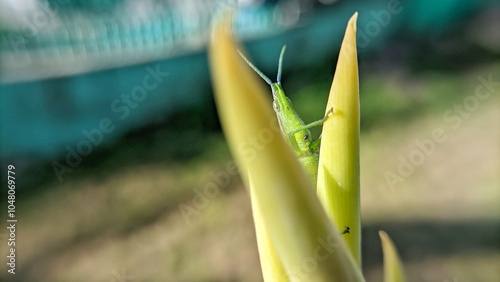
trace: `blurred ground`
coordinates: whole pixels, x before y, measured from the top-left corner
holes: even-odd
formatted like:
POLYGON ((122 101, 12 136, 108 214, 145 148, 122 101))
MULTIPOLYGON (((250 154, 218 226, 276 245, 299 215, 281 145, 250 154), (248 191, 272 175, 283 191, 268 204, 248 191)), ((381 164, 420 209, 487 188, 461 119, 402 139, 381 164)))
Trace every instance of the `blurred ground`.
MULTIPOLYGON (((112 153, 106 152, 82 165, 62 183, 46 181, 32 194, 21 194, 18 203, 18 281, 261 281, 261 275, 248 196, 238 177, 233 177, 214 198, 209 200, 187 217, 183 215, 181 207, 192 207, 197 195, 195 190, 213 181, 210 175, 225 170, 231 159, 221 134, 215 133, 191 136, 197 142, 180 144, 197 152, 195 157, 167 158, 172 151, 171 135, 160 129, 148 134, 138 134, 124 142, 112 153)), ((456 104, 461 104, 472 95, 479 83, 476 77, 492 75, 497 82, 500 65, 488 65, 460 73, 436 72, 408 76, 397 74, 382 77, 375 74, 361 76, 362 107, 361 168, 364 270, 367 281, 382 281, 382 255, 377 230, 386 230, 398 247, 411 281, 494 281, 498 278, 499 244, 499 119, 499 85, 489 99, 480 102, 456 128, 442 116, 456 104), (435 148, 413 172, 394 185, 389 185, 386 179, 387 172, 397 173, 400 157, 408 159, 418 148, 415 142, 429 138, 436 128, 441 128, 447 136, 444 142, 435 144, 435 148)), ((297 90, 292 100, 306 120, 313 120, 322 114, 330 80, 297 90)), ((293 90, 293 76, 284 79, 291 82, 289 88, 293 90)), ((2 264, 0 273, 7 273, 2 264)))

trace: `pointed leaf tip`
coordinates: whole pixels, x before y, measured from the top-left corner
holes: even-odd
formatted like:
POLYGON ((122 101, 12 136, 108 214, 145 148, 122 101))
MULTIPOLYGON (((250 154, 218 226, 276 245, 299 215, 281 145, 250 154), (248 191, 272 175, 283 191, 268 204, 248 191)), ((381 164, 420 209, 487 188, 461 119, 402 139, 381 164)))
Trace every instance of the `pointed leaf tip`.
POLYGON ((358 12, 355 12, 351 17, 348 23, 348 26, 352 27, 355 33, 357 30, 357 24, 358 12))
POLYGON ((404 271, 403 264, 399 256, 396 248, 394 244, 386 232, 380 230, 379 235, 381 239, 382 246, 384 259, 384 282, 402 282, 407 281, 404 271))
POLYGON ((339 230, 343 230, 345 226, 349 226, 351 231, 349 235, 343 237, 357 263, 361 265, 361 242, 359 170, 359 86, 356 41, 356 22, 358 14, 354 13, 346 27, 345 35, 343 39, 325 113, 333 109, 333 114, 323 124, 322 138, 318 171, 317 193, 330 219, 339 230))

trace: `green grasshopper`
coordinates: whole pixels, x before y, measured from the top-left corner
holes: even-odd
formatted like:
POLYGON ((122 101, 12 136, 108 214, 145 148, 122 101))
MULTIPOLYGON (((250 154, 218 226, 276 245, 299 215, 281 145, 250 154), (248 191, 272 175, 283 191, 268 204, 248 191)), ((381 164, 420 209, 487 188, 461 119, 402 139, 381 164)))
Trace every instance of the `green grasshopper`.
POLYGON ((333 108, 326 114, 324 118, 306 125, 294 109, 290 100, 285 94, 282 87, 281 82, 282 66, 283 58, 286 48, 286 44, 282 49, 280 54, 278 67, 277 82, 274 83, 258 69, 240 52, 240 54, 249 66, 271 86, 273 98, 273 107, 278 119, 281 130, 285 138, 290 144, 297 155, 299 160, 316 186, 319 158, 319 154, 318 150, 321 140, 321 136, 316 140, 312 139, 310 128, 321 125, 333 111, 333 108))

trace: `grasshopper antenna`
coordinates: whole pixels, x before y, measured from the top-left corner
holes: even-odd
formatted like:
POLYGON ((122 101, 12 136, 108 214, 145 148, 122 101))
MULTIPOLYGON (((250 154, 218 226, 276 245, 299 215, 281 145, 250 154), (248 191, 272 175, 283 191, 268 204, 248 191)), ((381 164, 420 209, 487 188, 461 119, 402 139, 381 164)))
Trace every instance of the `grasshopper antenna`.
POLYGON ((251 68, 262 78, 271 86, 272 86, 272 82, 271 79, 266 76, 250 62, 238 49, 238 52, 240 55, 251 68))
POLYGON ((283 59, 286 48, 286 46, 285 44, 282 48, 279 59, 279 64, 278 68, 277 81, 279 83, 281 83, 282 67, 283 59))

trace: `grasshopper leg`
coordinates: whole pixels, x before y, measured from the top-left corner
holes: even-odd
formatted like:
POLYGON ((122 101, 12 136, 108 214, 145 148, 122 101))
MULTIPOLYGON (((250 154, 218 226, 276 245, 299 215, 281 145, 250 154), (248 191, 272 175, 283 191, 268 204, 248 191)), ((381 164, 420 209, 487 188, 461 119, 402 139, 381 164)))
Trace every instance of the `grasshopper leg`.
POLYGON ((322 125, 325 121, 329 118, 330 114, 333 114, 333 108, 331 108, 323 118, 314 122, 308 124, 298 129, 294 130, 289 133, 289 135, 290 139, 293 135, 294 134, 302 130, 308 129, 314 127, 322 125))
POLYGON ((311 146, 314 151, 318 150, 319 146, 320 146, 321 142, 322 135, 320 135, 317 140, 314 141, 311 146))

